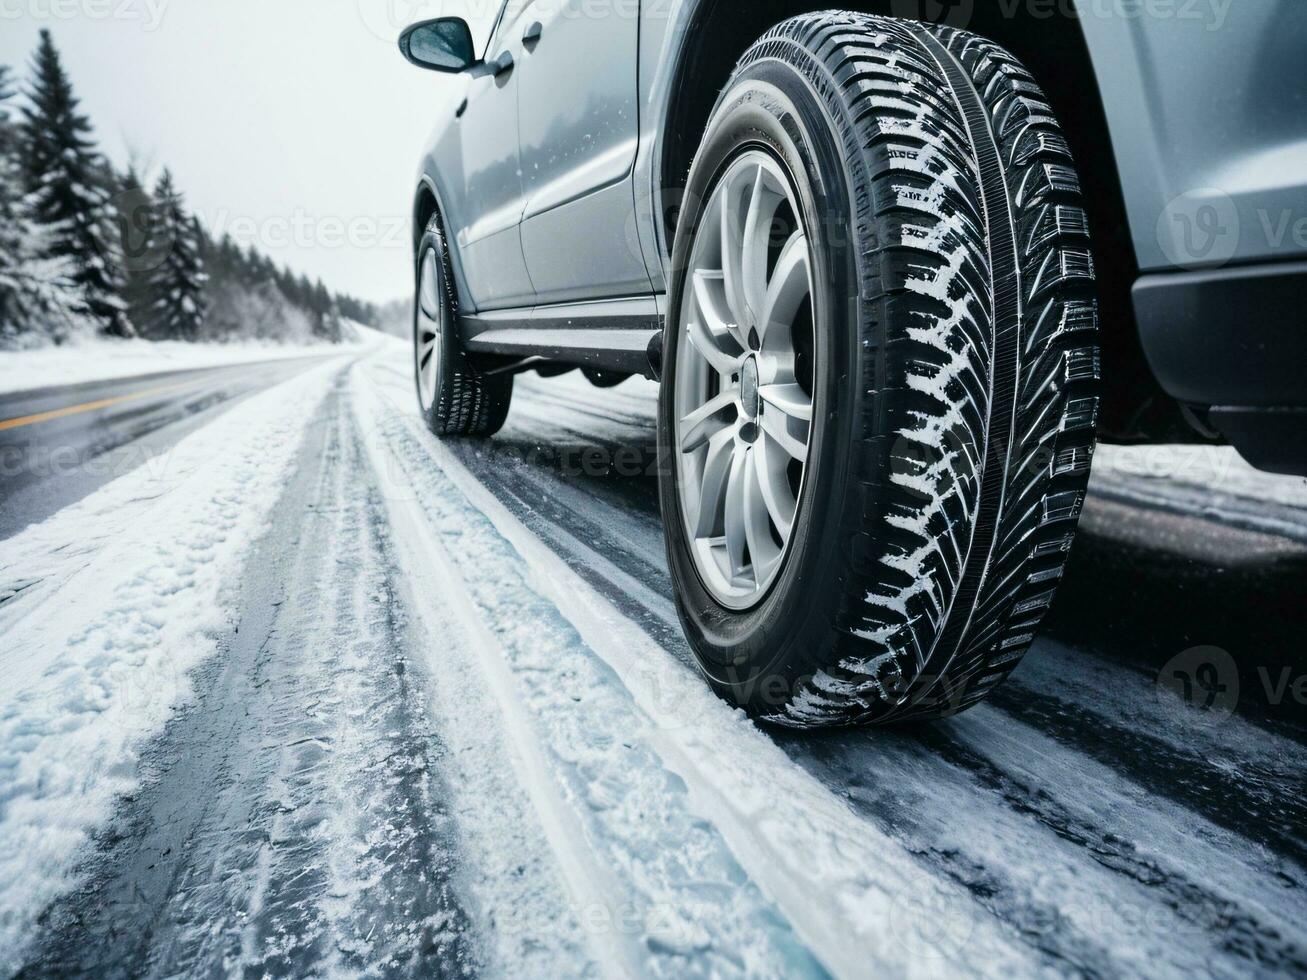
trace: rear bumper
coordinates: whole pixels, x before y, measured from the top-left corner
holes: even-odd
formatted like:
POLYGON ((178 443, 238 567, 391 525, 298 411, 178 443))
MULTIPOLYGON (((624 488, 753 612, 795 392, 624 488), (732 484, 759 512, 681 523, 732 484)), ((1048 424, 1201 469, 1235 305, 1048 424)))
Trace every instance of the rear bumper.
POLYGON ((1134 286, 1133 297, 1142 345, 1155 376, 1168 394, 1184 403, 1209 409, 1211 422, 1255 465, 1270 470, 1307 474, 1307 261, 1143 276, 1134 286))

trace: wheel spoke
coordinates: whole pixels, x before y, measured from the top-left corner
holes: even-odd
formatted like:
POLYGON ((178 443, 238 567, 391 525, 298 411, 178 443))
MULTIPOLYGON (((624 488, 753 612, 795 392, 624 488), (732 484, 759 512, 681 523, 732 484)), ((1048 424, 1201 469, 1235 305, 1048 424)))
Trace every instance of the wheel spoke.
POLYGON ((809 424, 812 419, 812 400, 800 385, 795 383, 779 384, 764 385, 759 388, 759 394, 766 406, 780 412, 793 419, 809 424))
POLYGON ((430 319, 435 321, 439 315, 438 279, 436 271, 434 252, 429 251, 424 259, 419 294, 419 306, 422 312, 430 319))
POLYGON ((735 407, 738 392, 734 387, 725 390, 699 408, 682 419, 680 424, 681 448, 682 453, 692 453, 701 447, 720 431, 733 423, 736 419, 735 407))
POLYGON ((749 193, 755 179, 745 174, 735 174, 725 190, 721 207, 721 259, 726 298, 731 315, 729 321, 742 345, 745 345, 742 326, 751 319, 743 283, 743 250, 744 230, 741 218, 741 207, 744 203, 744 194, 749 193))
POLYGON ((772 568, 781 557, 781 550, 771 534, 771 521, 757 462, 758 443, 748 451, 743 477, 744 487, 744 516, 746 537, 756 586, 761 587, 769 576, 772 568))
POLYGON ((783 539, 788 539, 792 527, 797 505, 788 477, 788 458, 776 450, 770 437, 765 436, 755 443, 753 457, 761 494, 767 510, 783 539))
POLYGON ((726 551, 732 580, 739 578, 747 567, 744 560, 749 535, 746 518, 746 501, 749 465, 749 450, 734 454, 729 472, 725 495, 724 531, 726 551))
POLYGON ((699 315, 690 317, 688 324, 689 336, 693 345, 717 372, 729 376, 735 369, 740 353, 730 349, 738 346, 722 308, 723 299, 716 294, 722 280, 702 271, 695 271, 693 284, 695 300, 699 315))
POLYGON ((742 239, 740 288, 748 310, 747 325, 763 330, 761 316, 768 298, 767 269, 771 231, 777 210, 784 197, 766 187, 766 171, 758 166, 752 190, 742 239))
POLYGON ((810 293, 809 260, 806 236, 800 231, 794 233, 783 247, 762 304, 758 327, 764 348, 782 343, 789 349, 793 348, 792 325, 804 300, 810 293), (769 336, 773 340, 769 346, 769 336), (781 328, 778 332, 773 327, 781 328))
POLYGON ((724 430, 709 440, 707 454, 704 461, 699 496, 695 538, 706 538, 718 536, 721 532, 726 501, 727 482, 732 469, 735 444, 734 432, 724 430))
POLYGON ((781 412, 764 411, 758 420, 764 430, 787 455, 801 462, 806 462, 808 451, 807 439, 808 425, 799 420, 795 420, 781 412), (796 436, 795 429, 801 431, 796 436))
POLYGON ((440 282, 438 274, 436 251, 428 249, 422 260, 417 293, 417 371, 419 392, 424 410, 435 397, 438 388, 440 371, 438 350, 442 325, 443 306, 440 300, 440 282))
POLYGON ((419 363, 420 369, 425 370, 431 361, 436 349, 437 338, 433 336, 431 338, 422 342, 419 348, 419 363))

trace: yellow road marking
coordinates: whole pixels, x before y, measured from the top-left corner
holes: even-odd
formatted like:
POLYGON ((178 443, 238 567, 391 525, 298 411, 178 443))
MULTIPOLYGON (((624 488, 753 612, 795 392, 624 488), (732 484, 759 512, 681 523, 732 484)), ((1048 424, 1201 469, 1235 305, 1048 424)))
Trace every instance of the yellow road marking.
POLYGON ((112 398, 99 400, 18 418, 0 421, 0 431, 12 429, 84 413, 90 412, 155 395, 197 385, 205 378, 190 381, 155 387, 112 398))

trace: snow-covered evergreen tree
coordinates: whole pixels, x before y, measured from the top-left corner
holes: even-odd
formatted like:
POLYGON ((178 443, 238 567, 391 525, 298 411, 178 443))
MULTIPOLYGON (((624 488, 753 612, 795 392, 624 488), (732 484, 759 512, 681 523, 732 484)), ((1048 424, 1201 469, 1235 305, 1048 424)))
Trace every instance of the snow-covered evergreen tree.
POLYGON ((79 104, 48 30, 43 30, 33 64, 29 106, 24 108, 23 155, 32 217, 46 236, 45 253, 50 259, 70 261, 73 280, 81 292, 80 305, 104 334, 127 337, 135 334, 121 293, 123 288, 110 187, 111 171, 95 148, 90 121, 78 111, 79 104))
POLYGON ((158 217, 157 236, 163 241, 171 243, 161 263, 149 275, 150 312, 147 330, 150 338, 194 341, 200 337, 206 316, 205 284, 207 280, 200 252, 202 232, 196 220, 187 214, 182 195, 176 188, 170 172, 165 169, 156 187, 155 200, 158 217))
POLYGON ((320 339, 330 343, 340 343, 342 339, 342 327, 340 311, 337 302, 319 279, 312 289, 311 309, 314 315, 314 334, 320 339))
POLYGON ((20 157, 21 146, 18 129, 11 120, 7 104, 16 92, 10 81, 8 66, 0 65, 0 348, 11 349, 62 340, 72 327, 69 311, 78 295, 68 279, 65 262, 45 258, 43 237, 30 218, 20 157))
MULTIPOLYGON (((16 89, 11 77, 11 67, 0 63, 0 156, 16 166, 20 163, 19 133, 10 114, 10 102, 16 94, 16 89)), ((10 189, 13 194, 21 191, 21 184, 10 189)), ((17 175, 21 181, 21 173, 17 175)))

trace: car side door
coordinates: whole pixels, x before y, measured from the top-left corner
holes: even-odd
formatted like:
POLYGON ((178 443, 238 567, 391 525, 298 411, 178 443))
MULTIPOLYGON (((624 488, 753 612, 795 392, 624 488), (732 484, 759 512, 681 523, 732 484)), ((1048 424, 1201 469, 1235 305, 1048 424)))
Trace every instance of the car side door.
POLYGON ((518 73, 519 137, 525 203, 520 233, 530 276, 541 304, 652 294, 652 289, 636 229, 633 172, 638 143, 638 69, 640 0, 526 0, 508 30, 523 50, 518 73))
POLYGON ((518 142, 517 70, 522 54, 522 45, 504 26, 513 7, 520 7, 523 0, 508 0, 488 41, 484 59, 490 68, 469 78, 464 99, 454 106, 457 139, 450 140, 450 149, 459 153, 462 176, 458 207, 452 209, 459 219, 455 226, 446 228, 457 256, 467 295, 476 311, 530 305, 534 292, 521 248, 520 227, 523 203, 523 187, 518 142))

